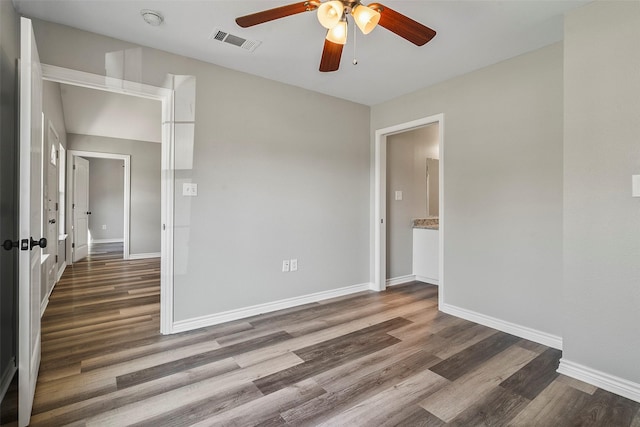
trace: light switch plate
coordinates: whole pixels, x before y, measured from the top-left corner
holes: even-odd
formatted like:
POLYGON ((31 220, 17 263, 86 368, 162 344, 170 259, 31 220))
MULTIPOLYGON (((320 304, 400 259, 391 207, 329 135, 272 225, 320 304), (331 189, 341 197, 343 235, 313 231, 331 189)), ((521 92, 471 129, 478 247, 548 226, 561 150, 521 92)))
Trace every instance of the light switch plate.
POLYGON ((197 184, 195 183, 183 183, 183 196, 197 196, 197 184))
POLYGON ((399 201, 403 200, 403 192, 400 190, 396 191, 395 192, 395 200, 397 201, 399 201))

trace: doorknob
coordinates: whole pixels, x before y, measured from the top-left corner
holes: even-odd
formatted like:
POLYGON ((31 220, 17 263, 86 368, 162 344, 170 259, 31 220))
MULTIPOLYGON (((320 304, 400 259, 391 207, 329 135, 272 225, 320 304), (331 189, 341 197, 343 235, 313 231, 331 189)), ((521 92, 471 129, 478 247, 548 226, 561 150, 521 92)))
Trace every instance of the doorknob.
POLYGON ((47 246, 47 239, 45 238, 41 238, 41 239, 37 241, 32 238, 30 240, 30 249, 32 250, 35 246, 39 246, 41 248, 46 248, 47 246))
MULTIPOLYGON (((21 241, 13 241, 9 239, 8 239, 3 242, 2 247, 6 250, 10 250, 14 248, 20 247, 20 249, 24 251, 29 249, 29 241, 28 239, 24 239, 21 241)), ((45 241, 45 245, 46 247, 46 243, 45 241)))
POLYGON ((91 215, 91 211, 87 211, 86 213, 87 215, 91 215))
POLYGON ((4 249, 8 251, 19 246, 19 241, 13 241, 9 239, 8 239, 4 241, 2 245, 4 249))

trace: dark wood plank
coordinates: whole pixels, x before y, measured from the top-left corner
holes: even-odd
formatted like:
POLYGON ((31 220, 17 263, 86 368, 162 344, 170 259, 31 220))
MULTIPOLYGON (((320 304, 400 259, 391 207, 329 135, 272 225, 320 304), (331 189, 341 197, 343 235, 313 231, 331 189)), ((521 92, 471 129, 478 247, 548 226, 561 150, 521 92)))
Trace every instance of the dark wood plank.
POLYGON ((532 400, 554 380, 558 377, 557 369, 562 352, 559 350, 549 348, 521 369, 512 375, 499 385, 530 400, 532 400))
POLYGON ((386 426, 401 427, 441 427, 446 425, 446 423, 420 406, 416 405, 410 407, 406 410, 396 414, 394 417, 390 417, 385 424, 386 426))
POLYGON ((264 394, 269 394, 342 364, 393 345, 401 341, 382 332, 377 332, 366 335, 357 335, 346 340, 339 345, 332 345, 305 355, 308 359, 303 363, 253 381, 264 394))
POLYGON ((582 409, 573 418, 571 424, 588 427, 602 426, 600 427, 619 426, 630 426, 640 411, 640 403, 631 400, 602 390, 597 390, 588 400, 582 409))
POLYGON ((363 338, 371 337, 381 333, 385 333, 411 323, 411 322, 405 319, 397 317, 344 335, 339 337, 297 350, 294 352, 305 361, 312 360, 323 357, 327 354, 334 356, 343 349, 351 345, 350 341, 363 338))
POLYGON ((189 369, 227 358, 248 351, 252 351, 262 347, 266 347, 292 338, 286 332, 276 332, 271 334, 250 340, 237 344, 198 354, 185 358, 165 363, 149 368, 116 377, 118 390, 129 387, 156 379, 171 374, 189 369))
POLYGON ((427 352, 419 351, 391 365, 385 367, 365 376, 351 385, 338 391, 328 393, 311 400, 303 405, 298 406, 282 414, 283 418, 289 423, 295 425, 304 424, 311 425, 320 423, 343 410, 353 406, 387 388, 402 381, 419 372, 427 369, 440 360, 427 352))
POLYGON ((509 422, 531 402, 529 400, 511 391, 499 386, 477 403, 473 405, 459 415, 446 425, 459 427, 476 426, 500 426, 505 425, 509 422))
POLYGON ((519 338, 509 334, 499 332, 487 338, 444 360, 430 369, 434 372, 452 381, 475 369, 481 364, 512 345, 518 342, 519 338))
POLYGON ((207 397, 173 411, 149 418, 143 422, 132 424, 130 426, 143 427, 186 427, 224 411, 241 405, 256 399, 264 397, 253 383, 249 383, 225 390, 212 396, 207 397))

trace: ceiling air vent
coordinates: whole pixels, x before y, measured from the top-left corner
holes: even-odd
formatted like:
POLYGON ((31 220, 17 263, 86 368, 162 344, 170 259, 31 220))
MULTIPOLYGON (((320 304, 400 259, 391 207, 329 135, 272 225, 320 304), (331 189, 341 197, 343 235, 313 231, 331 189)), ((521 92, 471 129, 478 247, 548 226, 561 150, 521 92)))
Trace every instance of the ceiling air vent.
POLYGON ((244 38, 216 29, 215 28, 209 37, 209 39, 216 40, 236 46, 244 49, 248 51, 253 52, 261 43, 260 41, 252 40, 248 40, 244 38))

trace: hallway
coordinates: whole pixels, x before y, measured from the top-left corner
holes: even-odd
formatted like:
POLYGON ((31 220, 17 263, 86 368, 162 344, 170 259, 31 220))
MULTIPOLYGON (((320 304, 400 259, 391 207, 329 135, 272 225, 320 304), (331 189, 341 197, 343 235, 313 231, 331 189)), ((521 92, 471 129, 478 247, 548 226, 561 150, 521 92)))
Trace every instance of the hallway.
POLYGON ((148 345, 167 340, 159 332, 160 272, 160 258, 136 260, 122 260, 122 243, 105 243, 91 245, 89 256, 84 260, 68 267, 54 289, 42 320, 42 357, 33 410, 32 425, 37 425, 40 418, 37 414, 65 404, 87 399, 115 389, 115 378, 101 378, 97 381, 91 372, 98 367, 125 361, 134 355, 125 349, 148 345), (73 392, 77 390, 85 390, 81 398, 73 392), (89 390, 79 385, 91 383, 89 390))

